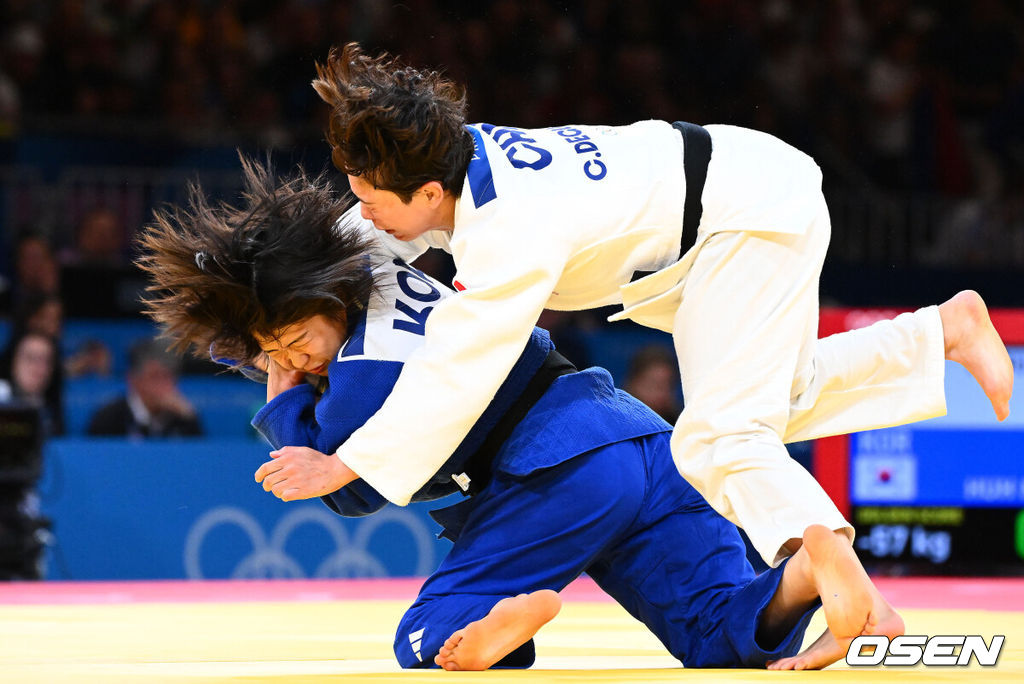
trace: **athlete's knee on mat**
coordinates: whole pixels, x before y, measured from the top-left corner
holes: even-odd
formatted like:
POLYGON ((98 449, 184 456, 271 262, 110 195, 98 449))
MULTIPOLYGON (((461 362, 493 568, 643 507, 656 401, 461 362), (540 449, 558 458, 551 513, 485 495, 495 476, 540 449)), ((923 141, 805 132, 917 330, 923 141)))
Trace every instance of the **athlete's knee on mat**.
POLYGON ((734 634, 736 641, 730 640, 729 636, 721 633, 706 633, 693 647, 691 651, 685 654, 673 654, 686 668, 693 669, 728 668, 765 669, 768 662, 795 655, 800 649, 804 630, 797 630, 794 638, 787 638, 785 644, 757 644, 755 635, 756 625, 752 625, 750 634, 734 634))
POLYGON ((440 637, 432 632, 438 631, 424 619, 420 610, 412 608, 404 615, 397 628, 393 648, 397 660, 402 668, 414 668, 435 667, 433 660, 443 642, 450 634, 440 637))
POLYGON ((451 608, 446 601, 426 600, 421 599, 406 611, 397 627, 393 647, 396 658, 402 668, 428 668, 435 667, 434 660, 444 642, 456 631, 478 617, 470 610, 468 617, 465 610, 457 610, 453 613, 445 608, 451 608))
POLYGON ((701 631, 698 627, 693 635, 686 638, 683 642, 670 646, 671 655, 681 662, 686 669, 707 668, 730 668, 745 667, 735 650, 724 636, 713 631, 701 631))
POLYGON ((396 658, 401 668, 405 669, 424 668, 437 668, 438 666, 434 663, 434 659, 437 654, 437 649, 432 652, 428 651, 412 651, 410 644, 406 643, 404 646, 398 641, 396 641, 394 650, 396 658))
MULTIPOLYGON (((396 658, 400 666, 404 669, 438 668, 434 660, 446 639, 463 626, 456 628, 430 624, 416 628, 415 622, 403 620, 398 629, 393 647, 396 658)), ((531 667, 535 661, 536 655, 534 643, 531 639, 514 650, 492 666, 492 668, 522 669, 531 667)))
MULTIPOLYGON (((683 657, 675 656, 688 669, 730 669, 745 668, 764 669, 767 664, 767 659, 762 656, 743 658, 730 648, 700 648, 697 653, 683 657)), ((771 659, 777 659, 784 656, 774 655, 771 659)))
POLYGON ((763 653, 757 649, 747 649, 751 652, 744 654, 730 641, 729 637, 717 630, 710 630, 703 633, 699 638, 695 638, 687 644, 686 652, 672 654, 688 669, 729 668, 765 668, 767 659, 763 653))

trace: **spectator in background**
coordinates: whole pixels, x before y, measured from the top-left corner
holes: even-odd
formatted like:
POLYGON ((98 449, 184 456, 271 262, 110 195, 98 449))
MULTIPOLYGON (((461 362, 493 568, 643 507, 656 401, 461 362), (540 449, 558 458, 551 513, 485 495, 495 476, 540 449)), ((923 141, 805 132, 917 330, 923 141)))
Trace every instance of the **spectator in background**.
POLYGON ((125 395, 102 407, 92 416, 87 433, 94 436, 125 436, 139 438, 201 436, 202 429, 194 408, 178 387, 180 361, 154 340, 146 340, 136 345, 131 351, 130 364, 126 379, 127 391, 125 395))
MULTIPOLYGON (((277 2, 19 0, 0 4, 0 144, 19 135, 81 132, 166 141, 318 149, 326 114, 308 83, 313 57, 345 35, 371 47, 402 51, 413 63, 442 64, 452 79, 469 85, 473 121, 511 120, 539 128, 556 121, 627 123, 651 115, 695 121, 717 121, 764 130, 813 155, 829 180, 859 193, 869 185, 888 192, 924 191, 952 195, 967 193, 979 172, 971 166, 987 147, 996 155, 995 175, 1020 158, 1022 75, 1024 71, 1024 5, 1012 0, 976 0, 966 3, 872 3, 867 0, 669 3, 656 1, 568 3, 502 1, 478 3, 419 0, 413 3, 288 0, 277 2), (995 139, 978 137, 986 129, 995 139)), ((835 234, 858 230, 857 219, 833 214, 835 234)))
POLYGON ((87 211, 80 220, 76 233, 76 243, 74 248, 62 254, 62 262, 66 265, 95 267, 123 268, 127 263, 126 235, 118 217, 109 207, 97 206, 87 211))
POLYGON ((680 383, 678 368, 675 356, 671 349, 658 345, 650 345, 640 349, 631 357, 624 389, 644 403, 668 423, 674 425, 680 414, 683 407, 678 398, 680 383))
MULTIPOLYGON (((59 296, 53 293, 38 291, 28 291, 20 298, 14 311, 11 340, 19 340, 32 333, 46 338, 53 349, 53 366, 46 384, 44 403, 48 408, 51 418, 44 415, 44 424, 51 421, 52 425, 46 425, 46 434, 57 434, 63 432, 62 395, 64 376, 61 360, 63 356, 60 343, 63 325, 63 305, 59 296)), ((5 369, 12 366, 15 347, 13 342, 0 358, 0 363, 5 369)))
POLYGON ((43 334, 55 340, 60 340, 63 322, 63 305, 59 296, 53 292, 30 291, 25 294, 14 311, 13 322, 15 334, 22 331, 29 331, 43 334))
POLYGON ((86 376, 107 377, 111 374, 112 362, 112 355, 107 345, 98 339, 87 339, 72 354, 65 359, 63 368, 68 379, 86 376))
POLYGON ((79 317, 117 317, 136 313, 141 279, 128 260, 127 234, 121 219, 113 210, 104 206, 95 206, 84 213, 76 228, 74 247, 61 253, 61 273, 62 297, 69 315, 79 317))
POLYGON ((23 305, 23 301, 34 295, 58 294, 59 288, 59 272, 57 262, 49 241, 39 233, 25 232, 20 235, 13 249, 13 282, 11 288, 11 307, 16 310, 23 305))
POLYGON ((47 335, 31 331, 23 331, 13 337, 9 346, 0 359, 0 402, 18 401, 40 408, 45 436, 63 434, 63 418, 60 385, 56 372, 58 364, 58 348, 55 340, 47 335))

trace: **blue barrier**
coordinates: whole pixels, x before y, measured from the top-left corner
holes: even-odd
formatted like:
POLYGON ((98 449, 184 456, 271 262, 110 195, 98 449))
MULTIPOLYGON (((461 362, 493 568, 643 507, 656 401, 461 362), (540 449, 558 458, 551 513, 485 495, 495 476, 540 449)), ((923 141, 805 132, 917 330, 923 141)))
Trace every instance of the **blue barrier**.
POLYGON ((212 438, 233 437, 249 437, 257 440, 258 435, 250 424, 251 419, 266 402, 266 386, 252 381, 236 374, 225 374, 214 376, 186 376, 181 379, 180 386, 182 391, 194 406, 203 426, 205 435, 212 438))
POLYGON ((87 377, 66 381, 64 387, 63 399, 65 422, 65 430, 68 435, 84 435, 91 419, 97 409, 121 396, 125 392, 124 382, 119 378, 98 378, 87 377))
POLYGON ((39 487, 43 513, 53 520, 53 541, 46 551, 45 572, 48 579, 100 580, 265 578, 270 577, 387 577, 422 576, 431 573, 452 545, 435 537, 440 527, 429 518, 426 511, 451 502, 387 508, 366 518, 350 519, 335 515, 318 501, 283 503, 254 483, 253 472, 266 460, 269 446, 247 439, 142 441, 64 438, 52 441, 46 445, 44 474, 39 487))
MULTIPOLYGON (((180 381, 180 388, 195 408, 204 429, 204 436, 215 438, 246 437, 256 438, 256 434, 249 424, 250 420, 265 403, 266 387, 234 374, 225 374, 214 376, 183 376, 180 381)), ((124 381, 118 378, 99 378, 85 377, 67 381, 64 390, 64 405, 66 432, 70 436, 83 436, 95 411, 105 404, 121 396, 125 390, 124 381)))
POLYGON ((69 355, 79 350, 83 344, 91 340, 97 340, 105 344, 110 349, 112 360, 112 376, 122 378, 127 368, 130 350, 137 342, 153 338, 158 332, 157 326, 147 319, 133 318, 112 320, 96 319, 70 319, 64 322, 62 333, 62 345, 64 354, 69 355))

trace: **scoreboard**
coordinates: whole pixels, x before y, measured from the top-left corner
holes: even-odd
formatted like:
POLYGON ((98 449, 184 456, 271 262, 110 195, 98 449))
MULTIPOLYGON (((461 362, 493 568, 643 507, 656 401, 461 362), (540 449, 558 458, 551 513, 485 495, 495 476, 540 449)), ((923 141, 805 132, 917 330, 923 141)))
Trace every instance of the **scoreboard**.
MULTIPOLYGON (((866 567, 883 572, 917 574, 1024 574, 1024 342, 1024 311, 993 311, 993 320, 1008 345, 1015 372, 1015 391, 1009 419, 998 423, 987 399, 970 374, 960 365, 946 361, 945 384, 947 416, 909 425, 820 440, 814 445, 815 474, 858 531, 854 546, 866 567)), ((877 312, 835 310, 823 311, 823 335, 895 315, 898 311, 877 312)))

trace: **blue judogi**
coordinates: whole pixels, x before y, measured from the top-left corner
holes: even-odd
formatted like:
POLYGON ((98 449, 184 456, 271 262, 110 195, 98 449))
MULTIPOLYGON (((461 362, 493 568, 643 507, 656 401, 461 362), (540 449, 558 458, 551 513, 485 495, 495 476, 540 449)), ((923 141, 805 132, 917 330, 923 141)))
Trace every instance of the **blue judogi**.
MULTIPOLYGON (((776 590, 784 565, 755 577, 736 527, 717 514, 676 471, 669 450, 671 427, 638 401, 615 387, 606 370, 596 368, 557 377, 494 454, 491 478, 481 492, 433 514, 455 546, 426 582, 398 627, 394 650, 402 667, 431 667, 441 645, 453 632, 482 617, 502 598, 543 589, 560 590, 584 571, 654 633, 686 667, 762 667, 768 661, 796 653, 815 607, 807 612, 780 644, 759 644, 754 636, 759 617, 776 590)), ((287 445, 309 446, 329 454, 379 408, 389 394, 406 357, 421 344, 430 303, 447 295, 444 286, 397 260, 379 269, 382 295, 372 299, 329 371, 329 387, 318 401, 312 387, 303 385, 280 394, 256 415, 252 424, 277 448, 287 445)), ((488 409, 439 472, 413 498, 430 501, 460 490, 454 478, 523 391, 553 347, 546 331, 537 329, 488 409)), ((322 499, 340 515, 361 516, 381 509, 388 501, 360 479, 322 499)), ((534 660, 532 640, 505 658, 498 666, 527 667, 534 660)))

